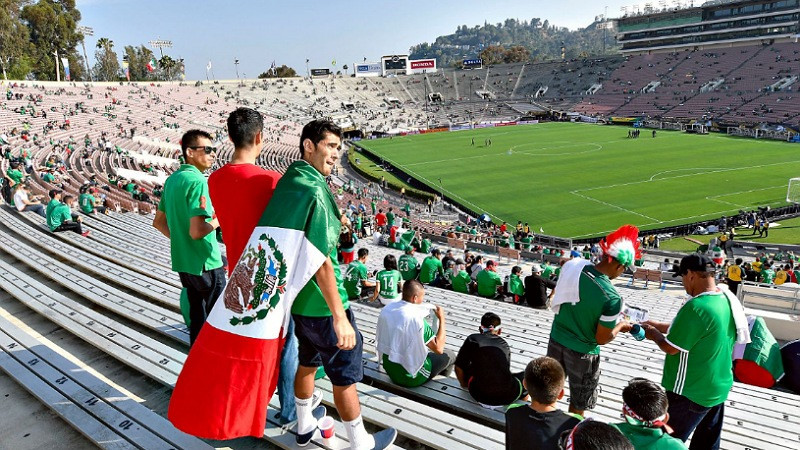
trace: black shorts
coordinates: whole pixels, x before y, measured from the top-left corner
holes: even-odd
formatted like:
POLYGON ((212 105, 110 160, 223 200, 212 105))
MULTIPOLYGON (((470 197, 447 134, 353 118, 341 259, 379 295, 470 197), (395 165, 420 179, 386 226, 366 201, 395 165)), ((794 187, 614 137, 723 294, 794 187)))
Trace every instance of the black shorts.
POLYGON ((362 361, 363 339, 358 329, 351 309, 346 309, 346 315, 355 332, 356 340, 354 348, 350 350, 342 350, 337 347, 338 340, 334 330, 332 317, 313 317, 297 315, 292 315, 295 322, 295 333, 299 343, 298 354, 299 365, 307 367, 316 367, 323 366, 328 377, 334 386, 348 386, 363 380, 363 365, 362 361))
POLYGON ((564 368, 569 385, 570 396, 569 401, 572 408, 578 410, 594 409, 597 399, 597 389, 600 373, 599 368, 600 358, 598 353, 594 355, 581 353, 570 349, 556 342, 550 338, 546 355, 559 361, 564 368))

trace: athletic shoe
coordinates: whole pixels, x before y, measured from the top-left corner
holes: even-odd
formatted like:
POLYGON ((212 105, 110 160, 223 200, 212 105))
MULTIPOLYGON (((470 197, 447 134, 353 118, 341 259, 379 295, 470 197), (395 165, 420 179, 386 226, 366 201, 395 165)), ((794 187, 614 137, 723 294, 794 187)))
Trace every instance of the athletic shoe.
POLYGON ((86 237, 90 235, 92 231, 88 230, 81 233, 81 236, 86 237))
MULTIPOLYGON (((309 444, 318 428, 315 426, 310 432, 303 434, 297 434, 296 439, 297 446, 304 447, 309 444)), ((312 411, 312 415, 315 420, 319 420, 325 416, 327 411, 325 406, 318 406, 312 411)))
POLYGON ((383 450, 391 446, 394 442, 397 436, 397 431, 393 428, 387 428, 372 435, 374 439, 375 444, 372 450, 383 450))

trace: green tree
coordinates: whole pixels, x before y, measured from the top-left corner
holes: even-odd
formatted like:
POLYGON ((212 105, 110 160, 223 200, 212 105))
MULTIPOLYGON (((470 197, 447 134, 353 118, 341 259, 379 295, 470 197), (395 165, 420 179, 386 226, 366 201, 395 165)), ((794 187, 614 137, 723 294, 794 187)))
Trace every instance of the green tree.
POLYGON ((106 37, 101 37, 96 44, 97 49, 95 53, 96 61, 94 70, 99 80, 108 81, 117 81, 120 77, 120 67, 117 55, 113 48, 114 42, 106 37))
POLYGON ((21 11, 20 18, 28 26, 32 48, 30 52, 31 61, 33 65, 32 72, 38 80, 52 80, 56 78, 55 71, 55 53, 58 52, 59 58, 77 54, 76 47, 82 37, 76 30, 76 26, 82 16, 75 6, 75 0, 39 0, 35 2, 25 1, 21 11))
POLYGON ((160 67, 164 80, 173 80, 176 73, 175 69, 179 63, 168 55, 163 55, 158 61, 159 69, 160 67))
POLYGON ((506 50, 501 46, 490 45, 486 48, 480 53, 480 58, 483 59, 484 64, 490 65, 493 64, 499 64, 504 62, 504 57, 506 50))
POLYGON ((517 45, 510 48, 504 52, 503 57, 503 61, 506 63, 511 63, 526 62, 530 60, 531 53, 525 46, 517 45))
POLYGON ((27 26, 23 22, 20 17, 20 0, 0 0, 0 64, 2 68, 4 78, 7 78, 8 72, 12 72, 16 75, 21 72, 20 76, 12 76, 12 78, 19 79, 23 78, 29 73, 32 68, 29 59, 23 59, 24 56, 29 53, 32 47, 29 40, 29 31, 27 26))
POLYGON ((269 69, 258 76, 259 79, 268 78, 283 78, 298 77, 297 72, 292 68, 284 64, 273 69, 269 69))
POLYGON ((146 68, 147 64, 154 56, 153 52, 149 49, 142 45, 137 47, 131 46, 124 46, 124 55, 127 56, 129 64, 129 70, 131 81, 146 81, 155 79, 154 73, 149 72, 146 68))

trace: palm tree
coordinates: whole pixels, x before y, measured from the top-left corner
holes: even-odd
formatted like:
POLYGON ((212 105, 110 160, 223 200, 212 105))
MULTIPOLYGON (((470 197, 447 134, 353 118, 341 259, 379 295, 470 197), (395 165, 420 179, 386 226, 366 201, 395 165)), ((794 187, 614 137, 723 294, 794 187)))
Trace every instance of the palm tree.
POLYGON ((107 51, 110 51, 113 47, 113 41, 107 38, 103 37, 98 40, 96 46, 99 49, 103 49, 107 51))
POLYGON ((176 66, 177 62, 168 55, 163 55, 159 61, 159 66, 165 70, 166 74, 166 80, 171 80, 171 70, 176 66))
POLYGON ((115 54, 113 52, 113 41, 104 37, 99 39, 96 45, 98 58, 99 68, 98 73, 101 74, 105 81, 114 81, 116 73, 119 69, 115 54))

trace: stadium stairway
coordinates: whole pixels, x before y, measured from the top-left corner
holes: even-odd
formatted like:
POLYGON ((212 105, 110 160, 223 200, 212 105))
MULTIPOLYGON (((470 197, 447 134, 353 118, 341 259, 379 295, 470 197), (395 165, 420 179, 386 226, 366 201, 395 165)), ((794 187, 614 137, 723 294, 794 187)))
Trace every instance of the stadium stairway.
MULTIPOLYGON (((428 301, 443 306, 447 312, 448 338, 446 348, 457 351, 467 336, 477 331, 481 315, 492 310, 503 318, 503 335, 512 349, 512 371, 521 371, 532 358, 545 355, 553 313, 428 287, 425 294, 428 301)), ((736 382, 727 401, 723 437, 723 449, 797 448, 800 436, 800 396, 746 385, 736 382)), ((607 422, 618 422, 621 418, 621 391, 632 377, 643 376, 656 382, 660 381, 664 355, 648 341, 639 342, 627 335, 622 335, 601 349, 601 380, 598 405, 591 415, 607 422)), ((419 388, 404 389, 393 386, 375 357, 369 360, 365 366, 367 373, 377 385, 429 403, 448 411, 454 411, 496 428, 502 428, 504 419, 501 413, 480 407, 454 379, 439 378, 419 388)), ((617 287, 626 302, 649 309, 653 319, 670 321, 686 297, 675 287, 666 292, 624 287, 624 279, 617 287)), ((365 336, 365 347, 374 351, 377 319, 380 310, 372 305, 351 303, 359 321, 359 328, 365 336)), ((369 270, 379 269, 386 254, 400 255, 396 250, 365 244, 370 249, 369 270)), ((561 406, 566 409, 566 397, 561 406)))

